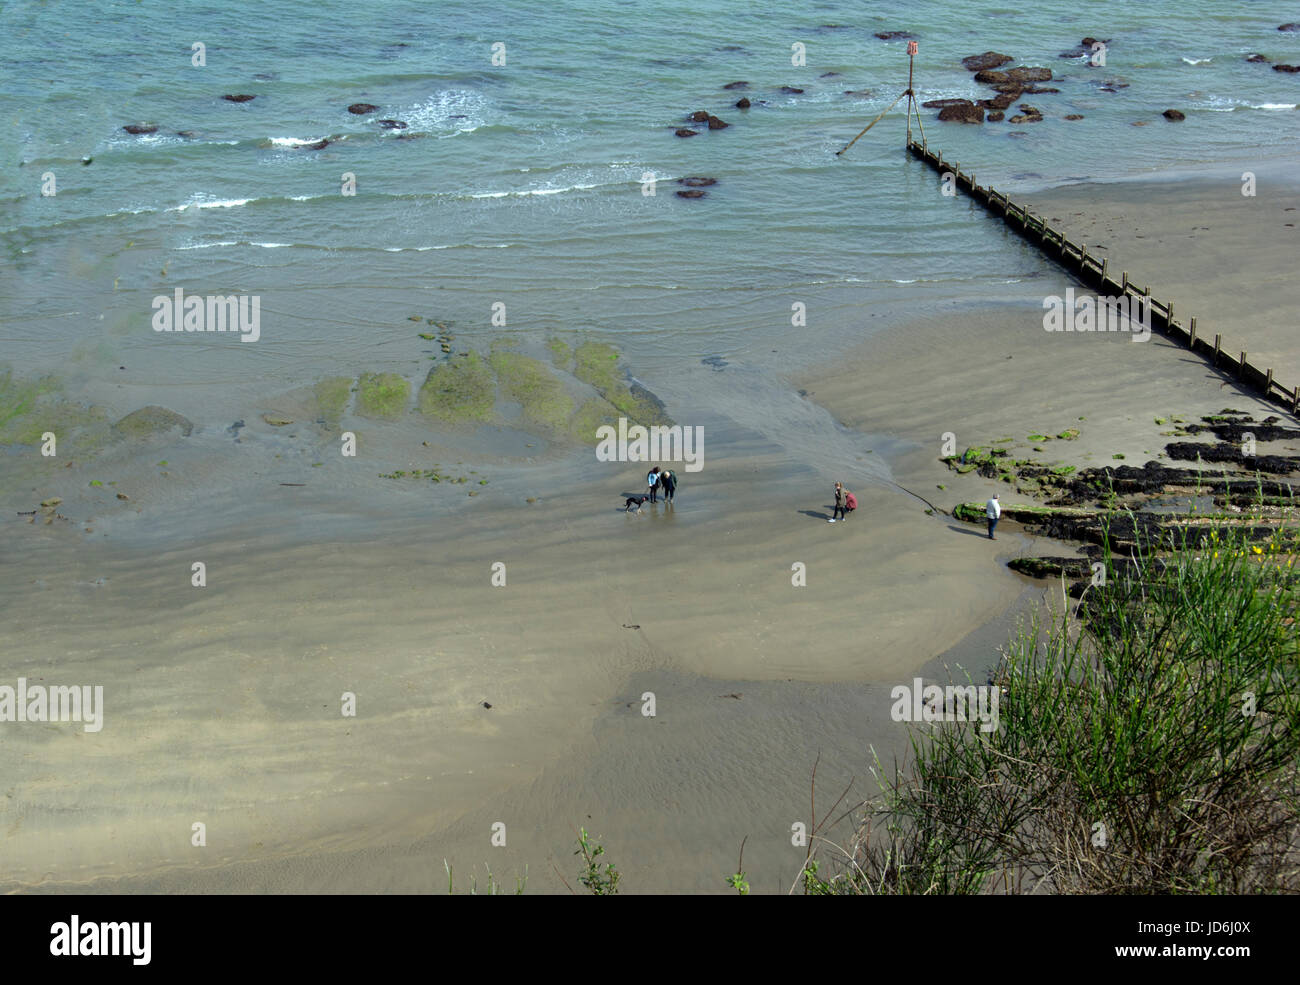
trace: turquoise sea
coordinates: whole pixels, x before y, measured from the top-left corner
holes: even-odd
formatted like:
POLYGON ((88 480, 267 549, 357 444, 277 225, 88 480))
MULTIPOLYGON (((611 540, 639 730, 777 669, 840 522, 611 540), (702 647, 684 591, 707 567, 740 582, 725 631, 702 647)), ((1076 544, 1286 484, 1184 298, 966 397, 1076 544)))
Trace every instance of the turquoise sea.
POLYGON ((1276 30, 1295 15, 1294 4, 1197 2, 993 4, 821 2, 798 6, 715 2, 369 2, 14 2, 0 7, 0 57, 6 82, 0 158, 0 358, 21 371, 52 368, 87 383, 169 386, 170 406, 200 415, 203 399, 275 390, 343 370, 419 366, 406 316, 417 312, 454 321, 462 343, 496 335, 491 306, 503 303, 510 333, 590 332, 615 342, 652 375, 706 358, 768 360, 776 370, 813 361, 867 329, 874 313, 922 310, 933 298, 995 298, 1043 265, 1019 244, 975 229, 969 205, 940 197, 933 175, 904 157, 901 108, 840 159, 834 153, 906 87, 906 40, 878 40, 876 31, 911 31, 919 42, 915 86, 923 99, 992 94, 959 65, 961 56, 993 49, 1053 70, 1060 93, 1029 97, 1048 118, 1031 126, 942 124, 923 111, 929 141, 1006 192, 1127 177, 1191 165, 1284 157, 1300 135, 1300 76, 1245 62, 1249 52, 1300 63, 1300 34, 1276 30), (254 346, 223 337, 165 344, 149 329, 150 299, 180 286, 190 293, 252 293, 262 298, 262 339, 254 346), (1088 35, 1109 39, 1105 68, 1059 56, 1088 35), (732 124, 685 140, 673 133, 698 108, 732 124), (682 176, 717 178, 702 200, 678 198, 682 176), (793 303, 807 306, 808 325, 792 327, 793 303), (1188 114, 1177 126, 1158 116, 1168 106, 1188 114), (128 123, 157 124, 150 136, 123 132, 128 123), (380 108, 361 116, 346 110, 362 100, 380 108), (203 44, 206 65, 193 65, 195 42, 203 44), (349 173, 357 194, 340 193, 349 173), (57 194, 40 194, 52 174, 57 194))

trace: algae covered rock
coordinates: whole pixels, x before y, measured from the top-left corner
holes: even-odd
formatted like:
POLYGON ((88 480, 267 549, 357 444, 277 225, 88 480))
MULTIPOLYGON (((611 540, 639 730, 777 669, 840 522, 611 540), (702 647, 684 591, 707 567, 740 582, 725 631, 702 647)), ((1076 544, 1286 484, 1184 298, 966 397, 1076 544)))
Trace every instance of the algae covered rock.
POLYGON ((334 377, 319 381, 313 388, 313 391, 320 419, 332 426, 337 425, 346 411, 353 381, 347 377, 334 377))
POLYGON ((418 403, 421 414, 450 423, 461 423, 490 420, 495 403, 495 383, 490 367, 476 352, 471 351, 465 358, 434 367, 429 373, 418 394, 418 403))
POLYGON ((553 361, 557 367, 564 369, 568 367, 573 357, 573 352, 569 345, 556 336, 547 340, 546 346, 551 353, 553 361))
POLYGON ((112 426, 120 436, 131 438, 149 438, 179 428, 184 436, 189 436, 193 430, 193 422, 181 415, 161 406, 151 405, 139 409, 123 417, 112 426))
POLYGON ((625 417, 631 422, 646 425, 659 424, 672 425, 661 402, 640 385, 627 386, 617 367, 618 352, 608 344, 588 341, 579 345, 575 351, 576 364, 573 372, 578 379, 592 386, 611 409, 606 411, 599 404, 593 407, 585 403, 579 412, 593 419, 598 410, 605 415, 599 423, 616 424, 619 416, 625 417))
POLYGON ((359 378, 356 410, 359 415, 390 420, 395 420, 406 410, 410 394, 410 384, 404 377, 394 373, 366 373, 359 378))
POLYGON ((543 427, 556 432, 564 430, 574 407, 574 402, 560 382, 541 361, 515 352, 494 351, 489 358, 489 363, 497 375, 503 394, 522 405, 525 423, 543 427))

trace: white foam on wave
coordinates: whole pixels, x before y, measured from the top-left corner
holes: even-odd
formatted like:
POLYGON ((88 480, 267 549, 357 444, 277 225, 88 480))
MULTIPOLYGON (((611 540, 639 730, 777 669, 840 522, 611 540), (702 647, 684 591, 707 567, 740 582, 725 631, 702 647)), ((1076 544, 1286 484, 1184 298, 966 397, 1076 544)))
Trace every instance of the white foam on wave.
POLYGON ((501 249, 513 247, 514 243, 480 244, 459 243, 461 244, 445 244, 411 247, 383 247, 384 252, 398 253, 403 252, 421 252, 441 250, 466 248, 477 249, 501 249))
POLYGON ((1204 64, 1212 62, 1212 58, 1206 57, 1208 58, 1198 59, 1190 58, 1183 56, 1182 61, 1187 64, 1192 65, 1204 64))
POLYGON ((270 137, 269 142, 272 146, 291 147, 295 147, 318 143, 322 138, 307 138, 307 139, 288 137, 270 137))
MULTIPOLYGON (((568 192, 590 190, 601 186, 600 182, 591 184, 577 184, 568 186, 518 190, 512 191, 500 191, 477 193, 473 193, 468 196, 473 199, 493 199, 511 197, 546 196, 560 194, 568 192)), ((617 182, 618 185, 626 182, 617 182)))
POLYGON ((183 212, 191 208, 205 209, 216 208, 232 208, 245 205, 255 199, 217 199, 201 193, 195 195, 187 202, 168 208, 166 212, 183 212))
POLYGON ((1296 109, 1297 103, 1273 103, 1253 104, 1237 98, 1221 97, 1211 97, 1207 103, 1197 107, 1208 111, 1221 112, 1232 112, 1238 110, 1282 111, 1291 111, 1296 109))
POLYGON ((435 94, 423 102, 406 107, 395 117, 408 123, 408 131, 431 132, 451 131, 455 133, 471 132, 485 124, 486 100, 481 94, 467 90, 445 90, 435 94))

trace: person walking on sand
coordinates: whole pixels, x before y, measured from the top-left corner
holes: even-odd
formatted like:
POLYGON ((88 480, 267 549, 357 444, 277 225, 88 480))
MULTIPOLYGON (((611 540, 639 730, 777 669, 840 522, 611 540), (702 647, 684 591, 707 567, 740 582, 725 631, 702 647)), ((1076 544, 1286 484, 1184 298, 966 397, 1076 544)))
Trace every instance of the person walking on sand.
POLYGON ((996 540, 994 532, 1001 514, 1001 509, 998 495, 994 494, 992 498, 987 501, 986 506, 986 515, 988 527, 988 538, 996 540))
POLYGON ((833 516, 827 521, 831 523, 835 523, 837 518, 843 519, 847 518, 846 507, 847 509, 846 498, 849 495, 840 482, 836 482, 834 487, 835 495, 835 504, 833 516))
POLYGON ((649 500, 652 504, 657 502, 657 493, 660 477, 660 468, 656 465, 647 475, 647 484, 649 495, 649 500))
POLYGON ((670 503, 674 502, 676 484, 677 480, 674 472, 670 469, 665 469, 660 475, 659 484, 664 494, 664 499, 665 503, 670 503))

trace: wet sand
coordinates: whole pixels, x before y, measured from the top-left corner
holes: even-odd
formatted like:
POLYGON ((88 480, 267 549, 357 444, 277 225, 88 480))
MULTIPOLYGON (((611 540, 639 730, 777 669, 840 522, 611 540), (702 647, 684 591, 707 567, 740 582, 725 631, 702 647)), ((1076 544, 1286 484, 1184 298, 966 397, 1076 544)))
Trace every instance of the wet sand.
POLYGON ((1296 182, 1294 162, 1282 168, 1272 161, 1232 168, 1201 169, 1175 181, 1148 181, 1101 185, 1084 184, 1024 198, 1026 204, 1096 256, 1108 258, 1111 272, 1129 271, 1131 281, 1149 288, 1162 301, 1174 301, 1179 321, 1196 315, 1198 336, 1212 340, 1215 333, 1223 335, 1223 350, 1235 359, 1245 349, 1250 363, 1263 369, 1274 368, 1276 379, 1289 388, 1300 384, 1300 338, 1295 327, 1295 258, 1300 252, 1300 182, 1296 182), (1253 195, 1242 195, 1247 172, 1254 177, 1253 195))
MULTIPOLYGON (((445 891, 444 857, 455 866, 459 891, 488 866, 509 884, 526 866, 530 891, 577 889, 573 842, 579 825, 596 835, 625 876, 622 892, 721 892, 746 835, 745 864, 756 892, 786 891, 800 867, 789 826, 807 819, 810 777, 817 754, 819 810, 855 778, 850 800, 871 794, 872 749, 887 761, 907 748, 907 726, 889 719, 889 688, 961 663, 981 683, 1018 614, 1045 590, 1006 570, 1005 558, 1044 550, 1009 521, 993 544, 975 529, 924 509, 1015 493, 1004 483, 951 473, 939 460, 947 431, 960 449, 1011 436, 1012 455, 1096 465, 1156 459, 1164 440, 1154 419, 1238 409, 1262 416, 1273 412, 1184 352, 1157 339, 1044 333, 1039 299, 1070 283, 1054 274, 1016 285, 1006 305, 940 314, 883 333, 838 354, 832 365, 757 395, 763 414, 735 405, 750 386, 718 382, 732 403, 702 400, 712 438, 705 472, 685 476, 676 506, 623 516, 620 497, 640 487, 637 464, 593 462, 589 452, 463 463, 492 479, 472 502, 461 488, 388 487, 373 474, 414 458, 415 429, 374 427, 365 475, 335 463, 307 472, 327 441, 249 426, 238 446, 215 425, 115 458, 24 467, 6 477, 6 501, 25 511, 55 493, 74 522, 32 526, 9 510, 0 523, 0 587, 8 632, 4 676, 105 686, 105 729, 88 735, 76 724, 5 725, 10 768, 1 805, 4 891, 182 892, 445 891), (830 483, 843 478, 863 504, 848 524, 828 524, 830 483), (110 470, 130 503, 85 484, 110 470), (208 587, 190 586, 192 561, 208 564, 208 587), (339 714, 343 691, 357 695, 356 718, 339 714), (194 821, 207 825, 207 847, 190 845, 194 821), (807 587, 791 585, 793 563, 806 565, 807 587), (656 695, 656 717, 640 714, 645 691, 656 695), (506 564, 506 586, 490 584, 496 561, 506 564), (1077 427, 1077 440, 1032 440, 1077 427), (506 825, 506 846, 491 845, 494 823, 506 825), (278 485, 312 475, 302 489, 278 485)), ((1241 332, 1282 340, 1284 327, 1273 310, 1242 320, 1241 332)), ((1266 239, 1250 271, 1273 270, 1266 239)))

